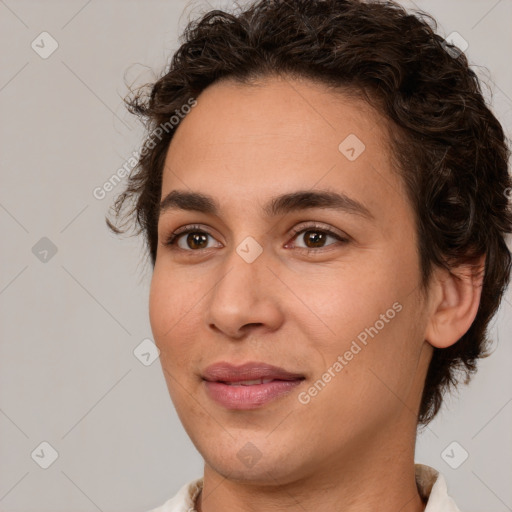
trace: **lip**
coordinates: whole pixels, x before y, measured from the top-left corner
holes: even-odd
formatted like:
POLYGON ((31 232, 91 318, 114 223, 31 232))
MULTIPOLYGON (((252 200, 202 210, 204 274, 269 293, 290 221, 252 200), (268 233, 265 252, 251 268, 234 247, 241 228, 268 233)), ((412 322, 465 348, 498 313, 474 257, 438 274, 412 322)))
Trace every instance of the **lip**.
POLYGON ((226 362, 220 362, 208 366, 203 372, 202 376, 204 380, 215 382, 236 382, 245 380, 266 379, 286 380, 289 381, 304 378, 304 375, 297 373, 287 371, 282 368, 261 362, 248 362, 241 365, 236 365, 226 362))
POLYGON ((209 366, 203 371, 202 377, 208 396, 219 404, 228 409, 253 409, 258 408, 273 400, 288 394, 305 380, 304 375, 295 372, 291 372, 279 367, 260 362, 250 362, 240 365, 235 365, 225 362, 220 362, 209 366), (247 385, 231 384, 242 381, 255 380, 274 379, 270 382, 247 385))

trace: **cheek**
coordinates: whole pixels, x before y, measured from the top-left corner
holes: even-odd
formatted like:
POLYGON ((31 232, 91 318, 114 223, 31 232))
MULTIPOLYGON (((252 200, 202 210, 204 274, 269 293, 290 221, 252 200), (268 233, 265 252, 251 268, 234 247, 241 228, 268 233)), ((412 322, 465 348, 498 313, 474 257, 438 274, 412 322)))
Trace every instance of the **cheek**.
MULTIPOLYGON (((371 367, 383 371, 390 382, 397 385, 414 369, 421 342, 417 320, 421 307, 417 302, 418 291, 414 286, 419 276, 413 254, 404 254, 400 259, 392 254, 381 252, 366 260, 360 259, 334 269, 324 269, 296 282, 296 294, 304 298, 309 310, 306 315, 296 316, 310 349, 318 354, 315 372, 325 371, 335 363, 338 357, 346 354, 343 373, 350 374, 350 382, 360 382, 363 388, 369 385, 368 378, 375 380, 370 371, 371 367)), ((337 379, 338 385, 342 384, 342 379, 337 379)), ((383 386, 375 381, 376 386, 383 386)))
POLYGON ((193 308, 199 302, 202 295, 199 290, 194 290, 190 281, 184 282, 178 276, 168 271, 162 271, 155 266, 151 282, 149 297, 149 320, 156 344, 159 348, 169 350, 171 346, 171 340, 179 340, 184 338, 184 333, 192 318, 198 312, 193 308))
MULTIPOLYGON (((343 340, 349 341, 360 332, 379 321, 380 315, 391 309, 396 301, 401 302, 404 296, 404 287, 392 267, 382 265, 375 261, 365 264, 361 260, 356 264, 346 264, 337 268, 331 268, 305 274, 299 279, 295 278, 294 287, 294 293, 302 299, 303 305, 298 303, 294 309, 304 312, 305 305, 307 314, 301 318, 314 320, 322 330, 323 334, 328 334, 328 338, 323 338, 326 346, 339 343, 343 344, 343 340)), ((390 316, 394 314, 392 309, 390 316)))
POLYGON ((155 266, 151 282, 149 297, 149 315, 150 323, 155 340, 158 346, 166 331, 172 324, 172 320, 175 313, 174 305, 173 305, 171 284, 168 279, 166 282, 161 276, 159 271, 155 266))
POLYGON ((356 435, 362 424, 374 429, 386 419, 398 414, 409 401, 409 395, 415 376, 422 339, 414 331, 412 323, 417 310, 412 302, 390 303, 381 308, 379 300, 370 304, 363 302, 347 305, 347 311, 353 311, 353 317, 348 313, 339 316, 336 324, 333 316, 332 324, 338 335, 328 343, 325 339, 317 339, 316 349, 322 356, 316 360, 314 377, 300 403, 310 400, 303 413, 309 418, 313 418, 323 425, 333 425, 324 432, 333 437, 333 444, 340 435, 356 435), (347 418, 351 418, 354 424, 347 424, 347 418), (339 425, 345 425, 342 434, 339 425), (384 314, 384 321, 379 315, 384 314))

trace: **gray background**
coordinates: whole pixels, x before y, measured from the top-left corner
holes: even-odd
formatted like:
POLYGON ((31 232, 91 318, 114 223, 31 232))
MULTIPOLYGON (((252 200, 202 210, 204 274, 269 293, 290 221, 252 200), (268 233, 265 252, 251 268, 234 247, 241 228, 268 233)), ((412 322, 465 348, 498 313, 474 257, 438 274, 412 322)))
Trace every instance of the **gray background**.
MULTIPOLYGON (((177 38, 188 18, 209 7, 205 1, 61 1, 0 0, 0 30, 3 53, 0 70, 1 154, 0 224, 2 231, 0 278, 0 511, 144 511, 163 503, 187 481, 202 475, 202 461, 181 427, 170 400, 158 359, 147 367, 132 352, 151 333, 148 316, 150 265, 144 265, 141 239, 116 237, 107 231, 103 217, 122 184, 100 201, 91 194, 117 171, 138 147, 142 132, 136 121, 125 110, 120 99, 127 93, 124 80, 152 80, 179 44, 177 38), (43 30, 49 32, 60 47, 44 60, 30 46, 43 30), (45 440, 58 452, 58 457, 47 470, 40 467, 51 452, 40 445, 45 440)), ((437 467, 446 477, 450 493, 464 512, 512 510, 512 375, 509 368, 512 360, 512 297, 510 291, 493 325, 495 354, 483 362, 472 383, 446 402, 440 415, 418 439, 416 460, 437 467), (447 449, 453 461, 461 458, 465 449, 470 456, 456 469, 451 468, 441 454, 455 440, 458 444, 447 449)), ((512 123, 511 0, 419 1, 414 3, 437 17, 443 37, 457 30, 470 45, 465 52, 494 91, 492 103, 510 138, 512 123)), ((212 6, 229 6, 231 2, 210 1, 212 6)))

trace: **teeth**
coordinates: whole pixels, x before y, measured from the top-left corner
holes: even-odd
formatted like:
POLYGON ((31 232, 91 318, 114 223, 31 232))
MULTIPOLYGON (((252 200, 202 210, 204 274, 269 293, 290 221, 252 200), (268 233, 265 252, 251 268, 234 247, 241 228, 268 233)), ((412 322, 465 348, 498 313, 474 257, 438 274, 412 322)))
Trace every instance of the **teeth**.
POLYGON ((272 381, 275 379, 256 379, 254 380, 250 380, 235 382, 226 382, 226 384, 234 386, 238 386, 242 385, 243 386, 247 386, 267 383, 272 381))

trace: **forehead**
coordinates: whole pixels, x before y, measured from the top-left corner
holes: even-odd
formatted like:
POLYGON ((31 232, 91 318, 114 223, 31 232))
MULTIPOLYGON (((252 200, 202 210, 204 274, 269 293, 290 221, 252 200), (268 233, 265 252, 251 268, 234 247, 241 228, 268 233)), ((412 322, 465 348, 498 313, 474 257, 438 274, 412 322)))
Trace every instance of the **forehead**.
POLYGON ((383 180, 397 193, 402 185, 393 170, 387 143, 386 120, 365 102, 352 95, 331 91, 319 83, 288 78, 269 78, 254 85, 243 85, 228 80, 216 83, 204 90, 197 99, 197 104, 179 125, 168 149, 163 175, 162 196, 174 189, 208 190, 208 194, 231 200, 250 202, 251 198, 274 195, 278 192, 319 187, 328 188, 363 196, 371 203, 383 194, 383 180))

